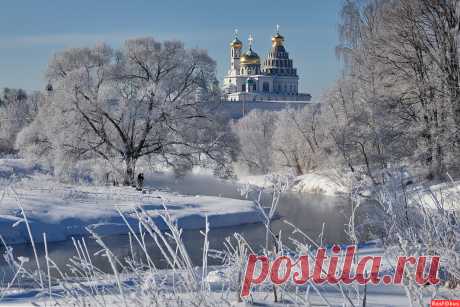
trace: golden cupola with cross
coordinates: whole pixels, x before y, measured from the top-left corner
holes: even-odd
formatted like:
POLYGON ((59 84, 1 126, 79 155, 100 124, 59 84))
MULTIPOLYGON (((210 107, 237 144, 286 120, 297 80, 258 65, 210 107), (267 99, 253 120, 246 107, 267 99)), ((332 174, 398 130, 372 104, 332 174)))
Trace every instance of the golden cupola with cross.
POLYGON ((243 54, 240 59, 240 74, 243 75, 259 75, 261 72, 260 67, 261 61, 260 63, 260 58, 257 53, 253 51, 252 47, 254 39, 253 38, 251 34, 248 39, 249 45, 249 49, 245 52, 243 54))
POLYGON ((260 65, 260 58, 257 53, 252 50, 252 48, 251 48, 241 56, 240 60, 240 64, 243 65, 260 65))

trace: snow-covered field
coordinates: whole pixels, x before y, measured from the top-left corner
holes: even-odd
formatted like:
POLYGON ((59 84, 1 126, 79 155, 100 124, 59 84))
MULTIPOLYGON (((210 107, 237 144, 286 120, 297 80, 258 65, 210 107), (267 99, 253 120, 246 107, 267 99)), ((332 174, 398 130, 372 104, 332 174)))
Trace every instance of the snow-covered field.
POLYGON ((239 200, 221 197, 201 196, 185 196, 174 193, 155 190, 147 190, 145 194, 131 187, 96 186, 90 185, 68 185, 57 182, 52 176, 35 171, 36 167, 17 160, 2 160, 0 166, 0 172, 4 180, 0 210, 0 234, 8 244, 17 244, 29 241, 29 236, 25 224, 21 222, 23 218, 22 208, 31 227, 34 241, 42 241, 42 234, 46 232, 48 241, 58 241, 68 239, 72 236, 87 235, 86 226, 101 235, 127 234, 128 228, 118 210, 125 216, 128 222, 137 228, 136 210, 145 210, 157 223, 162 230, 166 227, 159 216, 167 211, 183 230, 204 228, 206 215, 211 228, 224 227, 259 222, 261 217, 258 209, 252 201, 239 200), (13 173, 22 178, 9 186, 4 178, 11 178, 13 173))

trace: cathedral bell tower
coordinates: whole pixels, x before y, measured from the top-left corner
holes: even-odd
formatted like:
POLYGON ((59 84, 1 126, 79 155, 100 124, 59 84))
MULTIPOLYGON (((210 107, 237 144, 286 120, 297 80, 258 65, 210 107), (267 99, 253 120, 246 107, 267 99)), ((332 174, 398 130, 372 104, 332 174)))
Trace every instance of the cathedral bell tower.
POLYGON ((239 75, 240 69, 240 59, 242 47, 242 43, 238 38, 238 30, 235 29, 235 35, 234 39, 230 44, 231 54, 231 63, 229 73, 230 76, 234 76, 239 75))

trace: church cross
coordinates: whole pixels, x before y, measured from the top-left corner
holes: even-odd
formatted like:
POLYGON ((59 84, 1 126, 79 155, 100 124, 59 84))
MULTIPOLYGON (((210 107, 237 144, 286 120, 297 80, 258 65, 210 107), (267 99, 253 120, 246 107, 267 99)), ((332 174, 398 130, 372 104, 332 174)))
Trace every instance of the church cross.
POLYGON ((277 32, 279 35, 279 31, 280 25, 279 24, 276 25, 277 32))
POLYGON ((248 40, 250 46, 251 48, 254 40, 254 39, 252 35, 253 34, 250 34, 248 40))
POLYGON ((234 32, 235 37, 238 37, 238 29, 235 29, 234 32))

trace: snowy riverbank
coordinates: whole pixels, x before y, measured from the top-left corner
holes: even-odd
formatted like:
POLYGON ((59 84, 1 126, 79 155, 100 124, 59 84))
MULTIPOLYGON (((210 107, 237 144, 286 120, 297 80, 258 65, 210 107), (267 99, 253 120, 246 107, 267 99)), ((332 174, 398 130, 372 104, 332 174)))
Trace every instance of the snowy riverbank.
MULTIPOLYGON (((323 171, 313 172, 292 178, 290 180, 289 190, 293 192, 303 193, 318 194, 328 196, 334 196, 349 193, 350 189, 349 184, 344 176, 339 175, 336 171, 327 171, 323 171)), ((272 184, 270 180, 270 175, 244 175, 239 177, 238 182, 242 184, 247 184, 263 188, 270 188, 272 184)))
POLYGON ((39 242, 43 240, 43 233, 47 234, 47 241, 59 241, 68 239, 72 236, 88 235, 87 227, 101 235, 109 235, 124 234, 128 233, 128 228, 118 210, 123 214, 134 229, 138 229, 138 221, 135 215, 137 208, 144 210, 155 220, 161 229, 167 229, 160 215, 168 213, 178 224, 183 230, 204 228, 206 215, 211 228, 225 227, 258 222, 262 219, 258 209, 253 202, 228 198, 207 196, 186 196, 171 192, 152 190, 144 194, 131 187, 98 186, 86 185, 70 185, 59 183, 51 176, 38 172, 33 171, 35 168, 18 160, 3 160, 0 166, 3 179, 11 177, 12 173, 22 178, 8 188, 5 181, 2 185, 2 195, 0 210, 0 234, 8 244, 17 244, 29 241, 29 236, 23 218, 21 208, 23 209, 30 225, 34 241, 39 242))

